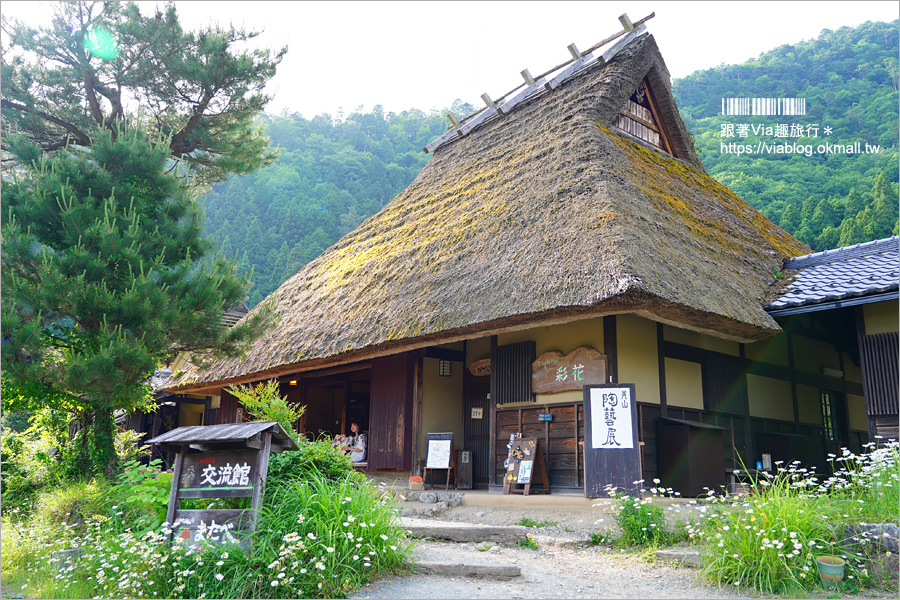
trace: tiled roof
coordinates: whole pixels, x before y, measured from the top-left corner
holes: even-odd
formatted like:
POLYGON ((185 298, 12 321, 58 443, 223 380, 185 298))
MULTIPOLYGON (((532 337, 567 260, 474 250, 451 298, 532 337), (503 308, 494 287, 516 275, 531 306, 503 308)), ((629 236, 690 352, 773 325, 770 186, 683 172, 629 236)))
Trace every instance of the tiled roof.
POLYGON ((784 269, 798 271, 797 275, 784 289, 780 297, 765 308, 771 313, 779 311, 876 295, 898 290, 898 269, 900 238, 893 237, 803 256, 792 259, 785 264, 784 269))

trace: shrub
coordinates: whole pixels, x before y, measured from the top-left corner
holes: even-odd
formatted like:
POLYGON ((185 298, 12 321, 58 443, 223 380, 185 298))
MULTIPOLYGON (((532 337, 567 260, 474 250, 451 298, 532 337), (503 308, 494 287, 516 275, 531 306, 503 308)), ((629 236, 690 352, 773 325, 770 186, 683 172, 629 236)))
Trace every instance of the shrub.
MULTIPOLYGON (((616 543, 628 546, 661 546, 674 544, 686 537, 686 532, 678 528, 674 528, 668 524, 664 509, 656 502, 667 496, 677 496, 678 494, 669 489, 653 487, 649 491, 650 495, 640 499, 627 496, 619 496, 617 509, 614 519, 621 532, 620 537, 612 540, 616 543)), ((592 537, 592 543, 600 543, 609 538, 602 533, 592 537)), ((606 489, 611 497, 617 497, 615 489, 610 486, 606 489)), ((641 489, 643 496, 648 490, 641 489)), ((653 483, 660 484, 657 478, 653 483)))
POLYGON ((534 550, 539 550, 539 546, 536 540, 530 536, 526 536, 525 540, 518 540, 515 542, 515 546, 534 550))
POLYGON ((30 411, 20 410, 4 410, 2 417, 0 417, 0 432, 7 433, 7 432, 16 433, 25 431, 30 426, 30 411))
POLYGON ((66 413, 43 409, 32 413, 31 425, 27 430, 17 433, 4 431, 0 439, 0 459, 2 463, 0 470, 0 488, 2 488, 2 514, 9 514, 11 510, 18 509, 18 515, 30 514, 41 489, 65 479, 65 464, 61 461, 58 449, 68 433, 66 413))
POLYGON ((197 543, 168 545, 165 527, 140 533, 132 530, 128 512, 113 505, 107 514, 86 515, 84 527, 76 536, 70 527, 21 527, 8 530, 4 521, 2 578, 7 586, 24 587, 29 596, 53 598, 88 597, 115 598, 276 598, 295 597, 312 598, 343 597, 362 584, 402 567, 412 545, 405 531, 398 527, 396 505, 365 481, 349 478, 336 482, 311 474, 308 479, 274 487, 260 516, 250 554, 234 546, 197 543), (81 557, 54 576, 49 552, 64 547, 81 549, 81 557))
POLYGON ((149 447, 142 447, 140 443, 141 438, 147 434, 131 430, 125 429, 117 432, 114 443, 116 455, 121 466, 132 461, 138 461, 143 459, 149 457, 149 447))
POLYGON ((365 479, 364 475, 356 470, 348 457, 330 446, 330 442, 324 441, 309 442, 301 440, 297 451, 289 451, 271 456, 268 469, 267 482, 267 487, 290 483, 297 480, 302 480, 320 477, 328 481, 339 482, 348 477, 360 482, 365 479))
POLYGON ((846 450, 836 463, 844 465, 823 483, 814 472, 793 463, 774 476, 763 473, 760 478, 752 481, 756 491, 744 497, 717 497, 710 492, 711 509, 699 525, 690 529, 690 536, 701 544, 701 553, 705 561, 704 574, 721 584, 746 585, 766 594, 782 594, 821 587, 814 558, 827 554, 836 554, 848 561, 841 589, 849 590, 873 583, 869 570, 869 558, 840 547, 843 525, 868 521, 897 523, 898 446, 894 444, 858 457, 846 450))
POLYGON ((133 527, 145 529, 158 527, 166 518, 173 474, 162 470, 162 460, 155 459, 146 466, 134 460, 126 462, 123 467, 123 472, 118 479, 120 483, 111 489, 117 499, 129 512, 128 520, 132 523, 133 527))
POLYGON ((71 528, 76 532, 80 532, 88 520, 96 515, 105 515, 110 512, 112 503, 110 486, 104 479, 87 481, 73 482, 44 491, 37 498, 34 516, 34 520, 45 524, 71 528))
POLYGON ((289 405, 285 397, 280 394, 280 387, 278 381, 273 379, 255 386, 246 385, 232 386, 227 390, 236 397, 252 418, 259 420, 277 422, 285 432, 296 441, 297 436, 293 429, 293 423, 302 417, 305 411, 305 407, 296 405, 289 405))

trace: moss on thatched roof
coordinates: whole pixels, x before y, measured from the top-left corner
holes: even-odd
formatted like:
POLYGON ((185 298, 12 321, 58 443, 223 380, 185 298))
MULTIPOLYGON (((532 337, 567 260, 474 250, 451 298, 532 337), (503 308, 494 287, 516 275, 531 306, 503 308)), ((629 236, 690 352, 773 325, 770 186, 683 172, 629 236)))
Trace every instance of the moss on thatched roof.
POLYGON ((396 199, 288 280, 273 295, 283 319, 277 329, 260 340, 242 360, 221 361, 202 372, 188 372, 169 385, 191 389, 335 364, 510 328, 626 311, 725 338, 747 341, 766 338, 779 328, 762 308, 774 272, 786 258, 809 250, 704 172, 671 95, 668 72, 650 35, 633 42, 607 64, 590 66, 558 87, 524 103, 453 142, 441 146, 415 181, 396 199), (651 83, 678 160, 613 132, 611 124, 645 74, 651 83))

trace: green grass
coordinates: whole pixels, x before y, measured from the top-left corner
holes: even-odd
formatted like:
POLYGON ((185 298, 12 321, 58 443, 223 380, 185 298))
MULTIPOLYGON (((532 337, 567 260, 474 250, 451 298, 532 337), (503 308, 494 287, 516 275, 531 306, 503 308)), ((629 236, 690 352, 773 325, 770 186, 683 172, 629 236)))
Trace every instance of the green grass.
MULTIPOLYGON (((59 492, 54 502, 46 502, 48 518, 4 518, 2 542, 2 574, 5 587, 13 593, 25 593, 30 597, 57 598, 127 597, 144 598, 270 598, 297 597, 310 598, 343 597, 361 585, 390 572, 404 571, 412 542, 398 525, 396 505, 382 491, 353 477, 338 481, 312 476, 305 480, 270 486, 249 555, 227 543, 174 544, 170 548, 162 530, 136 531, 129 528, 135 514, 115 505, 91 511, 77 524, 60 525, 61 507, 78 506, 75 491, 59 492), (81 548, 84 554, 69 568, 54 576, 49 556, 54 549, 81 548)), ((112 496, 112 488, 100 486, 102 497, 112 496)), ((83 488, 86 498, 92 498, 94 491, 83 488)), ((228 535, 221 531, 215 533, 223 541, 228 535)))
POLYGON ((701 522, 688 528, 691 538, 699 544, 704 561, 703 574, 720 584, 750 587, 762 593, 797 595, 824 588, 817 574, 815 557, 827 554, 836 554, 847 559, 847 568, 838 592, 853 592, 875 584, 869 567, 881 556, 854 554, 837 545, 841 525, 865 522, 896 523, 898 512, 898 456, 896 443, 877 451, 856 456, 847 451, 835 458, 836 472, 824 481, 813 472, 791 464, 774 476, 764 475, 753 482, 758 490, 744 497, 710 497, 710 510, 701 522))
POLYGON ((523 540, 519 540, 514 543, 516 547, 532 549, 533 550, 539 550, 539 545, 532 537, 528 536, 523 540))
POLYGON ((532 528, 538 528, 556 526, 559 524, 555 521, 541 521, 539 522, 527 517, 522 517, 519 522, 519 525, 532 528))

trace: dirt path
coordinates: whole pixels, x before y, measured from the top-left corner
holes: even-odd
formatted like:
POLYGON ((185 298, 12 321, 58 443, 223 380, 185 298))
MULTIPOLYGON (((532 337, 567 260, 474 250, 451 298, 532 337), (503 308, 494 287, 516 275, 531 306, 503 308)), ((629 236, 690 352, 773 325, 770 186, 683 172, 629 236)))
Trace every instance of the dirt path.
MULTIPOLYGON (((764 597, 747 590, 711 585, 700 579, 695 569, 674 567, 655 561, 653 557, 589 545, 590 535, 600 530, 613 531, 610 507, 584 508, 555 507, 551 509, 532 507, 505 508, 462 505, 451 509, 434 519, 435 524, 467 522, 488 525, 518 525, 524 517, 546 526, 531 528, 533 538, 538 544, 538 550, 490 544, 421 541, 417 546, 417 559, 443 563, 514 565, 521 569, 521 576, 505 581, 475 578, 417 574, 391 578, 363 587, 350 597, 356 599, 393 598, 404 599, 420 598, 437 599, 493 598, 536 599, 579 598, 753 598, 764 597)), ((869 591, 857 597, 866 598, 897 598, 890 593, 869 591)), ((810 598, 828 598, 827 594, 810 594, 810 598)), ((691 507, 682 507, 686 513, 691 507)))
MULTIPOLYGON (((537 550, 494 546, 483 553, 502 564, 515 564, 521 568, 522 576, 507 581, 467 578, 451 578, 434 575, 416 575, 392 578, 360 589, 350 598, 439 598, 454 599, 477 598, 723 598, 749 598, 738 591, 711 587, 698 582, 696 571, 646 563, 633 555, 614 553, 591 547, 587 549, 552 546, 541 547, 537 550)), ((431 559, 442 557, 448 561, 464 561, 467 553, 478 552, 473 544, 422 542, 419 549, 431 559)))
POLYGON ((434 562, 459 563, 487 563, 519 566, 523 575, 507 581, 419 574, 393 578, 361 588, 351 598, 673 598, 747 598, 746 592, 711 587, 699 581, 695 570, 675 568, 654 562, 645 562, 635 555, 589 545, 591 533, 612 529, 611 515, 602 508, 555 507, 551 509, 536 507, 505 508, 461 505, 447 511, 433 521, 455 523, 463 522, 490 525, 519 525, 524 517, 544 526, 530 529, 532 537, 538 544, 538 550, 487 544, 422 541, 417 546, 417 558, 434 562))

